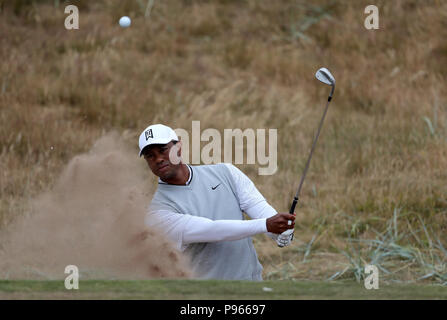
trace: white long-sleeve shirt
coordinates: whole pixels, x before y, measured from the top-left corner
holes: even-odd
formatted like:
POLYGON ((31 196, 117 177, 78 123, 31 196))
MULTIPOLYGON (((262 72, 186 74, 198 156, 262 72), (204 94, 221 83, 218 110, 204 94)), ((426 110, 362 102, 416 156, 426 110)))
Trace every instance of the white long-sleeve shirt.
MULTIPOLYGON (((270 206, 251 180, 241 171, 231 164, 226 163, 233 178, 236 188, 235 192, 240 204, 240 209, 245 212, 253 220, 212 220, 207 218, 195 216, 187 214, 183 214, 167 210, 160 210, 148 212, 144 223, 148 226, 163 230, 168 238, 174 242, 179 250, 183 250, 191 243, 211 242, 237 240, 263 233, 267 233, 266 219, 277 214, 276 210, 270 206)), ((188 166, 191 178, 191 168, 188 166)), ((268 235, 274 237, 273 233, 268 235)))

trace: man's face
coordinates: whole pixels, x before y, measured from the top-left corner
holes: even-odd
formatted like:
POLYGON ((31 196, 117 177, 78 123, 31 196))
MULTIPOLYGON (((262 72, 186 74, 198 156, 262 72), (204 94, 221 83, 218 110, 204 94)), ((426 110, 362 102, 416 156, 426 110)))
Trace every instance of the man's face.
MULTIPOLYGON (((175 165, 171 163, 170 158, 170 152, 174 145, 172 141, 167 144, 161 145, 159 144, 155 145, 151 145, 145 148, 143 155, 149 166, 152 172, 163 180, 169 180, 175 176, 180 165, 178 164, 175 165)), ((180 156, 180 144, 178 141, 174 148, 178 149, 177 155, 180 156)))

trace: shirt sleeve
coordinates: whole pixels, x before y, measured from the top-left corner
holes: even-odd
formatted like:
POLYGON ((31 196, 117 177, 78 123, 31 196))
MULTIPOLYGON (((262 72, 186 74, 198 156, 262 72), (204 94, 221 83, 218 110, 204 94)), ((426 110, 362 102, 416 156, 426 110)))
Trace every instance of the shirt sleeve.
POLYGON ((224 163, 228 168, 234 181, 236 190, 236 194, 239 200, 241 210, 245 211, 250 218, 254 219, 269 218, 277 214, 277 212, 266 200, 258 190, 254 184, 243 172, 233 165, 229 163, 224 163))
POLYGON ((151 211, 147 215, 145 221, 146 226, 162 230, 169 239, 175 243, 177 249, 182 250, 186 249, 187 245, 193 243, 213 242, 224 241, 238 240, 258 234, 267 232, 266 225, 266 219, 246 220, 218 220, 214 221, 207 218, 178 213, 166 210, 151 211))
MULTIPOLYGON (((241 210, 245 211, 250 218, 255 219, 267 219, 277 214, 277 212, 266 200, 258 190, 254 184, 243 172, 233 165, 229 163, 224 163, 229 170, 235 184, 236 194, 239 200, 241 210)), ((271 239, 276 240, 278 235, 273 233, 268 232, 266 233, 271 239)))

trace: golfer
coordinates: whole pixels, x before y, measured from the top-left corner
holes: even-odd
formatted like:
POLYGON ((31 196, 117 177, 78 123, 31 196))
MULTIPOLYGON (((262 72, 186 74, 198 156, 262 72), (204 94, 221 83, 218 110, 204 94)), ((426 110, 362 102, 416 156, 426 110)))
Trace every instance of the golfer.
POLYGON ((262 280, 262 267, 258 259, 251 237, 257 234, 266 233, 281 246, 288 245, 292 238, 295 216, 288 213, 277 213, 267 202, 249 178, 233 165, 225 163, 210 165, 189 166, 181 161, 181 142, 175 132, 171 128, 161 124, 155 124, 146 128, 139 137, 140 156, 144 156, 152 172, 159 177, 157 190, 154 195, 145 220, 147 226, 163 231, 169 239, 173 241, 177 248, 187 254, 191 260, 193 270, 197 277, 207 279, 248 280, 262 280), (243 211, 252 219, 244 220, 243 211))

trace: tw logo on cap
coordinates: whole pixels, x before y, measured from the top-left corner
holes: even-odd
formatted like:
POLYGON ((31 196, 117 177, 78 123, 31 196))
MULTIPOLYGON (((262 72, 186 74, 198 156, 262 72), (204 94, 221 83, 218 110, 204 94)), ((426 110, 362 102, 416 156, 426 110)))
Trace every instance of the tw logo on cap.
POLYGON ((152 129, 149 129, 149 130, 145 132, 145 134, 146 142, 149 138, 153 138, 153 134, 152 129))

